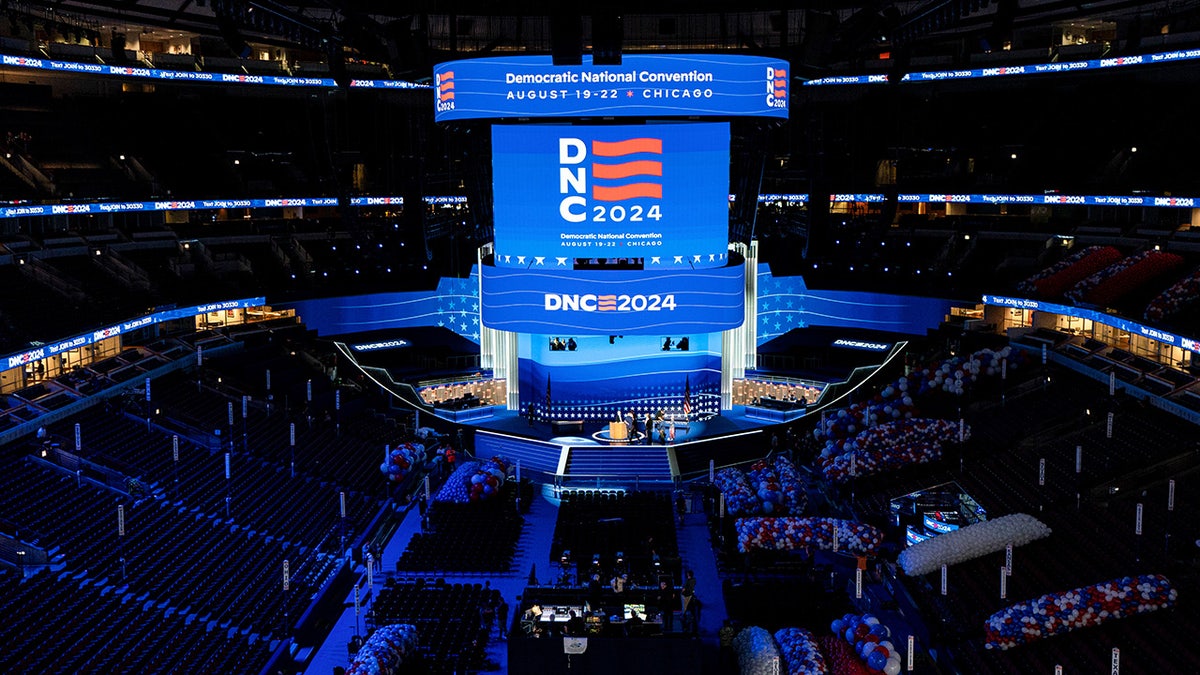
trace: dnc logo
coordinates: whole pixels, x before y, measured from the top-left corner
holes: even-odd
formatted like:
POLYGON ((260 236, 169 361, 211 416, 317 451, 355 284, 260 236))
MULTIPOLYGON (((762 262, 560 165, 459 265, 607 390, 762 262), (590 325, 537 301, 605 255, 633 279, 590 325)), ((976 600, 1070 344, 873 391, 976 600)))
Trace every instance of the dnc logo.
POLYGON ((634 204, 628 206, 613 203, 639 199, 663 200, 663 142, 661 138, 637 137, 618 141, 591 140, 590 146, 581 138, 559 138, 559 192, 563 197, 559 206, 559 214, 566 222, 581 223, 590 219, 594 222, 641 222, 646 219, 661 220, 661 204, 634 204), (589 197, 592 202, 600 202, 589 209, 589 197), (589 193, 589 173, 592 182, 589 193))
POLYGON ((437 97, 436 108, 437 112, 451 111, 455 109, 454 74, 453 70, 435 74, 435 89, 437 97))
POLYGON ((769 108, 786 108, 788 99, 787 88, 787 70, 768 67, 766 69, 766 103, 769 108))

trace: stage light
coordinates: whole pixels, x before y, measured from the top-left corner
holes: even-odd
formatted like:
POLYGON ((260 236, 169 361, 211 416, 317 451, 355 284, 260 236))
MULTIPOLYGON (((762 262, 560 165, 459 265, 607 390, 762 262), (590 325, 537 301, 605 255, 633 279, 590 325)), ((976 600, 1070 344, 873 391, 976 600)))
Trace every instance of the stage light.
POLYGON ((235 159, 234 161, 233 159, 233 163, 236 167, 236 165, 240 165, 240 161, 239 159, 235 159))
POLYGON ((1139 149, 1135 146, 1134 146, 1130 148, 1130 152, 1132 153, 1136 153, 1138 150, 1139 149))
POLYGON ((1009 158, 1014 160, 1018 158, 1018 156, 1016 153, 1012 153, 1009 158))
POLYGON ((971 237, 970 234, 964 234, 964 240, 970 240, 971 237))

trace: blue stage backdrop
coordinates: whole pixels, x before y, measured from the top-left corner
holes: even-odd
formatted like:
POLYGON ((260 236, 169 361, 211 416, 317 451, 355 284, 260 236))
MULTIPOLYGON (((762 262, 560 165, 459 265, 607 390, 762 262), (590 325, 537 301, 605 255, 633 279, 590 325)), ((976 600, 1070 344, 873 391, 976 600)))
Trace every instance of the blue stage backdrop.
POLYGON ((580 66, 554 66, 551 56, 518 56, 481 58, 440 63, 434 69, 436 122, 472 119, 551 117, 723 117, 754 116, 787 119, 790 86, 787 61, 744 55, 707 54, 625 54, 621 65, 598 66, 588 54, 580 66))
POLYGON ((927 330, 938 327, 953 306, 973 305, 977 303, 953 302, 945 299, 854 291, 810 290, 806 287, 803 277, 773 277, 766 264, 760 264, 758 274, 758 319, 757 336, 759 345, 793 329, 817 326, 860 328, 914 335, 924 335, 927 330))
POLYGON ((281 308, 293 308, 308 327, 325 336, 377 330, 426 326, 445 327, 474 342, 479 342, 480 337, 478 283, 477 271, 473 269, 468 278, 442 277, 436 289, 428 290, 313 299, 287 303, 272 303, 281 308))
POLYGON ((535 414, 545 419, 599 421, 611 419, 617 411, 632 411, 640 416, 660 409, 681 416, 686 398, 694 412, 716 413, 719 406, 720 369, 720 334, 699 333, 691 335, 576 337, 567 334, 530 336, 530 341, 521 343, 519 370, 522 409, 527 411, 532 404, 535 414), (576 350, 554 348, 555 339, 568 346, 573 338, 576 350), (680 349, 680 339, 687 337, 686 349, 680 349))
POLYGON ((624 126, 493 126, 493 169, 496 265, 503 267, 569 267, 573 258, 646 258, 646 269, 666 269, 718 267, 725 264, 728 238, 729 123, 697 123, 624 126))
MULTIPOLYGON (((929 329, 937 327, 952 306, 976 304, 952 302, 944 299, 851 291, 809 290, 800 276, 774 277, 765 263, 758 269, 758 343, 763 343, 794 328, 813 326, 856 327, 907 334, 923 334, 929 329)), ((308 300, 289 303, 270 303, 280 308, 294 308, 308 326, 324 336, 381 329, 417 326, 444 326, 475 342, 479 341, 478 269, 474 269, 468 278, 442 278, 435 290, 389 293, 308 300)), ((659 331, 664 335, 674 332, 685 334, 678 326, 659 331)))

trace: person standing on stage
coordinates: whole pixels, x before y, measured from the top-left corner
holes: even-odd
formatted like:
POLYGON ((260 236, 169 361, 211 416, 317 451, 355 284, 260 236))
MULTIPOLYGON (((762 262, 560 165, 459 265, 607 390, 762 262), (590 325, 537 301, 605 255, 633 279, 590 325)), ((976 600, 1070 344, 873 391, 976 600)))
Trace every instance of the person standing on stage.
POLYGON ((657 602, 661 612, 664 633, 669 633, 673 632, 673 625, 674 613, 676 605, 676 597, 674 589, 669 584, 667 580, 660 581, 659 590, 657 596, 657 602))

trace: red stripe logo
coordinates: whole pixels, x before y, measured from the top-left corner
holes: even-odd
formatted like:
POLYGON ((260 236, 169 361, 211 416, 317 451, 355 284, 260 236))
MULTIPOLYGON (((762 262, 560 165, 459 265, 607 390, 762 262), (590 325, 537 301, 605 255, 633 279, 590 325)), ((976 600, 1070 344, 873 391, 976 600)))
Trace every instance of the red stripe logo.
POLYGON ((443 102, 454 100, 454 71, 447 71, 439 75, 437 85, 439 100, 443 102))
MULTIPOLYGON (((660 159, 630 159, 626 161, 592 164, 592 174, 595 179, 618 181, 611 185, 592 185, 592 196, 595 201, 613 202, 639 198, 662 199, 662 163, 660 159), (661 179, 656 181, 646 179, 652 177, 661 179), (625 181, 637 177, 633 182, 625 181)), ((592 156, 599 158, 619 160, 632 155, 646 154, 662 156, 662 139, 643 137, 617 141, 592 141, 592 156)))

